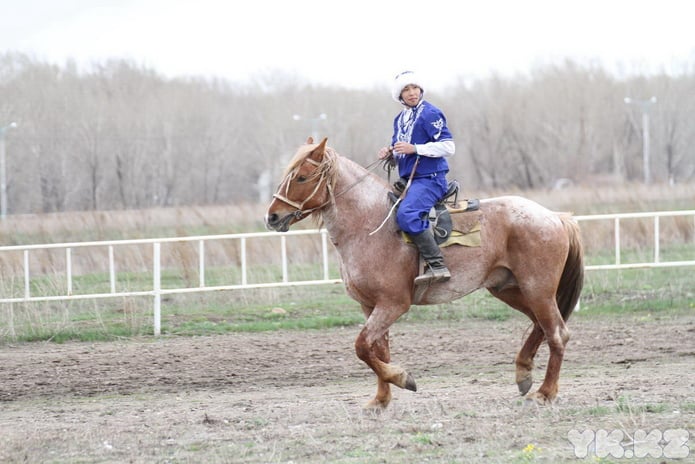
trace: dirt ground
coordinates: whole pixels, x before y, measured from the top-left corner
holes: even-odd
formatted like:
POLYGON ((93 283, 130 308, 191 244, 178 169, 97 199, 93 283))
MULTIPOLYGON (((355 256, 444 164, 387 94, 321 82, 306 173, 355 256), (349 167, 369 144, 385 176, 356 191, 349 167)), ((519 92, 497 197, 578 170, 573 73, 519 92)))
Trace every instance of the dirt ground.
MULTIPOLYGON (((528 325, 521 317, 502 321, 470 321, 454 325, 397 323, 391 333, 393 360, 415 375, 418 393, 394 389, 394 402, 380 415, 361 410, 375 392, 375 376, 354 356, 353 343, 360 327, 315 331, 291 331, 184 338, 139 339, 105 343, 37 343, 0 346, 0 462, 407 462, 578 462, 581 454, 567 438, 572 431, 621 430, 626 438, 638 430, 686 430, 688 441, 673 452, 638 460, 631 448, 621 460, 601 454, 601 448, 585 448, 586 462, 695 462, 695 314, 671 318, 645 317, 577 317, 569 323, 572 334, 561 376, 560 398, 552 407, 527 405, 518 394, 514 381, 513 359, 528 325)), ((535 388, 544 374, 548 347, 542 346, 537 359, 535 388)))

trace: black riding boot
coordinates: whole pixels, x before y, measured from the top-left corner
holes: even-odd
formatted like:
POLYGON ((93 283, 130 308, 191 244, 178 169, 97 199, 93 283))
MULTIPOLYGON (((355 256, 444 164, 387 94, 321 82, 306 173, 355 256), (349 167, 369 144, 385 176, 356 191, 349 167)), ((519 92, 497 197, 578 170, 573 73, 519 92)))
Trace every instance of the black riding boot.
POLYGON ((427 268, 425 273, 416 277, 414 281, 415 285, 422 285, 431 283, 442 282, 449 280, 451 276, 450 272, 444 264, 444 260, 439 245, 437 244, 433 235, 429 230, 427 230, 417 235, 409 235, 412 241, 417 247, 421 256, 426 263, 427 268))

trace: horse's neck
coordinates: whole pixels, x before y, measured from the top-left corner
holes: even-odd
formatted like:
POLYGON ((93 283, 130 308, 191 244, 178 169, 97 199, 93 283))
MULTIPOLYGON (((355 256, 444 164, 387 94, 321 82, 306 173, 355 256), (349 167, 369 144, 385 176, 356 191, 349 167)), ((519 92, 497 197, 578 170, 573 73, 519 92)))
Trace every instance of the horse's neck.
POLYGON ((346 237, 359 231, 371 231, 377 229, 388 213, 389 209, 386 201, 388 189, 383 181, 347 158, 339 157, 338 173, 334 189, 335 202, 324 214, 324 223, 332 238, 336 241, 344 242, 346 237))

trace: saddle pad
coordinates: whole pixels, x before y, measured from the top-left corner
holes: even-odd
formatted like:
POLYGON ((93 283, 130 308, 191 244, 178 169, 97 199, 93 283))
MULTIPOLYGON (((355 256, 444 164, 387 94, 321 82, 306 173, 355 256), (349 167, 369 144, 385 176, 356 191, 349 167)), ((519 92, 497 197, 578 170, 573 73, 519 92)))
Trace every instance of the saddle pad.
POLYGON ((481 227, 480 222, 477 222, 473 228, 466 232, 463 232, 453 229, 449 237, 444 243, 440 244, 440 247, 445 247, 453 245, 459 245, 469 247, 481 247, 481 227))
MULTIPOLYGON (((439 245, 441 248, 453 245, 457 245, 469 247, 481 247, 481 226, 480 221, 476 221, 468 230, 463 231, 457 230, 453 230, 447 240, 439 245)), ((401 232, 403 239, 406 243, 412 243, 412 241, 406 232, 401 232)))

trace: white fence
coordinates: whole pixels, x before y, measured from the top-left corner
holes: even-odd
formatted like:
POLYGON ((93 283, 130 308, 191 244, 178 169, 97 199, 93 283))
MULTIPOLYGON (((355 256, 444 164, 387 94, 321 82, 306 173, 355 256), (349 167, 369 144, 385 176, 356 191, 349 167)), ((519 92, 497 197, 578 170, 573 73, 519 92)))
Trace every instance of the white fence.
MULTIPOLYGON (((215 291, 341 283, 341 279, 331 279, 329 273, 330 263, 327 231, 314 229, 292 231, 284 233, 268 232, 168 238, 31 245, 5 246, 0 247, 0 254, 11 252, 21 252, 23 256, 23 295, 12 297, 0 296, 0 303, 16 303, 139 296, 153 296, 153 323, 155 336, 161 334, 161 303, 163 295, 215 291), (73 262, 72 253, 75 248, 108 247, 108 268, 110 291, 102 293, 77 294, 73 292, 73 262), (131 245, 152 245, 152 289, 140 291, 118 291, 114 256, 118 248, 131 245), (174 242, 197 242, 198 286, 174 288, 162 288, 162 270, 161 245, 174 242), (31 291, 30 254, 37 250, 65 249, 65 293, 56 295, 33 295, 31 291), (210 286, 206 282, 206 243, 214 240, 239 240, 240 280, 239 284, 210 286), (290 280, 288 269, 287 238, 299 235, 319 235, 321 242, 321 252, 322 278, 311 280, 290 280), (283 278, 279 281, 248 283, 247 241, 259 238, 272 238, 280 241, 280 254, 283 278)), ((660 219, 665 217, 692 216, 695 222, 695 210, 682 211, 574 216, 580 223, 586 221, 613 221, 615 254, 613 264, 586 265, 586 270, 646 268, 695 265, 695 246, 691 260, 666 261, 662 259, 661 251, 660 219), (653 220, 654 251, 652 261, 622 264, 621 231, 621 220, 649 218, 653 220)))
POLYGON ((232 234, 167 238, 86 242, 52 244, 7 246, 0 247, 0 254, 19 251, 23 253, 23 297, 1 297, 0 303, 17 303, 141 296, 150 296, 154 297, 153 312, 154 335, 161 335, 161 303, 163 295, 227 290, 340 283, 341 279, 330 279, 329 274, 329 252, 327 232, 323 230, 297 230, 282 234, 273 232, 232 234), (120 247, 134 245, 152 245, 152 290, 136 291, 116 291, 117 276, 115 262, 115 250, 120 247), (108 247, 108 268, 110 292, 100 293, 74 294, 73 289, 73 260, 72 253, 75 248, 108 247), (174 242, 197 242, 197 256, 199 281, 197 287, 162 288, 162 270, 161 245, 174 242), (66 287, 64 295, 33 295, 31 291, 30 254, 36 250, 65 249, 65 273, 66 287), (241 281, 237 284, 210 286, 206 284, 206 242, 225 240, 239 240, 241 281), (287 238, 300 235, 319 235, 321 240, 322 268, 322 278, 315 280, 290 280, 288 271, 287 238), (280 281, 249 283, 248 272, 247 243, 250 239, 276 237, 280 242, 280 252, 282 271, 282 277, 280 281))
MULTIPOLYGON (((661 218, 668 217, 692 217, 694 227, 695 225, 695 210, 685 210, 683 211, 657 212, 609 214, 597 215, 575 216, 575 218, 579 223, 591 221, 613 221, 614 243, 614 261, 612 264, 594 265, 585 265, 586 270, 630 269, 639 268, 674 267, 695 265, 695 247, 694 245, 692 259, 687 260, 669 261, 662 260, 661 253, 661 249, 662 241, 660 223, 661 218), (647 261, 631 263, 622 263, 621 228, 621 220, 632 219, 651 219, 653 220, 653 253, 651 261, 647 261)), ((695 239, 692 244, 695 245, 695 239)))

